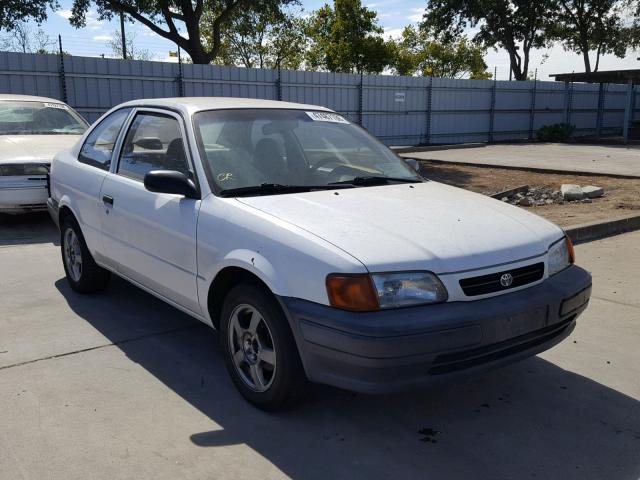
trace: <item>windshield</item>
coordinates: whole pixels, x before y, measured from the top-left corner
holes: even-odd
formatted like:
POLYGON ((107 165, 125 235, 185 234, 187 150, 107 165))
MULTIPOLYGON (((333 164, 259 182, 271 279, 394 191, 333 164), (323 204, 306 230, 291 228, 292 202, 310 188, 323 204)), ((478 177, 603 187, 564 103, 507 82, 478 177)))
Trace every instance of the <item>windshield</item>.
POLYGON ((201 156, 215 192, 223 193, 240 189, 251 192, 250 187, 271 186, 254 194, 277 193, 274 187, 291 186, 325 187, 340 184, 366 185, 399 182, 421 181, 420 177, 404 162, 383 145, 359 127, 350 123, 339 115, 328 112, 275 109, 244 109, 232 110, 205 111, 195 114, 194 119, 201 156), (362 179, 377 181, 370 184, 362 179))
POLYGON ((30 135, 43 134, 47 135, 62 134, 80 135, 88 128, 86 122, 65 104, 59 103, 28 101, 0 101, 0 135, 30 135))

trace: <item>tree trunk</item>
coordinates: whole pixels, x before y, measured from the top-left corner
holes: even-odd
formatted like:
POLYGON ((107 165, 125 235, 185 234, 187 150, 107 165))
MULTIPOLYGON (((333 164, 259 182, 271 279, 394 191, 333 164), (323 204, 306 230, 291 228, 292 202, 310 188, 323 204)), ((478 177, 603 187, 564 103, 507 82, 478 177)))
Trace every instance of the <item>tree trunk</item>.
POLYGON ((584 62, 585 70, 586 73, 591 73, 591 67, 588 47, 583 46, 582 49, 583 58, 584 62))

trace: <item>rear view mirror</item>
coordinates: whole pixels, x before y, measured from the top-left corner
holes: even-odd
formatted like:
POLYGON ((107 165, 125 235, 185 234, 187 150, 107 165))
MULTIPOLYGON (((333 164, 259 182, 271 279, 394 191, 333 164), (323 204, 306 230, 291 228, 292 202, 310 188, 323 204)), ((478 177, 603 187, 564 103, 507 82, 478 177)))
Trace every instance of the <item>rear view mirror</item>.
POLYGON ((144 185, 147 190, 152 192, 182 195, 187 198, 198 199, 200 198, 198 191, 193 181, 181 172, 168 170, 155 170, 147 173, 144 178, 144 185))
POLYGON ((419 172, 420 166, 419 162, 415 159, 411 158, 404 158, 405 163, 407 163, 411 168, 417 172, 419 172))
POLYGON ((135 141, 134 145, 147 150, 152 150, 157 151, 163 149, 163 144, 159 138, 148 137, 146 138, 141 138, 135 141))

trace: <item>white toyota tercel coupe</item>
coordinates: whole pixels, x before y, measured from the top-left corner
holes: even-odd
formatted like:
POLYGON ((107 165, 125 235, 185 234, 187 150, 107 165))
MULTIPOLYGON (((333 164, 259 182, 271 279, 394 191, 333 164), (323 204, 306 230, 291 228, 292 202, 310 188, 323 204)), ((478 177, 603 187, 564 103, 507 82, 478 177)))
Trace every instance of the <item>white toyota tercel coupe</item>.
POLYGON ((270 101, 230 98, 175 98, 132 101, 115 107, 96 122, 73 149, 60 153, 52 163, 50 213, 60 227, 62 258, 68 281, 77 292, 93 292, 104 288, 112 272, 219 330, 222 349, 232 379, 246 400, 265 410, 279 409, 299 399, 308 380, 369 393, 411 388, 505 364, 546 350, 569 335, 590 298, 591 276, 575 264, 571 243, 560 228, 537 216, 491 198, 424 179, 411 166, 346 118, 322 107, 270 101))
POLYGON ((51 160, 59 151, 72 147, 86 130, 88 125, 83 118, 67 105, 58 100, 42 97, 18 95, 0 94, 0 213, 17 214, 29 211, 46 210, 47 192, 47 176, 51 160))

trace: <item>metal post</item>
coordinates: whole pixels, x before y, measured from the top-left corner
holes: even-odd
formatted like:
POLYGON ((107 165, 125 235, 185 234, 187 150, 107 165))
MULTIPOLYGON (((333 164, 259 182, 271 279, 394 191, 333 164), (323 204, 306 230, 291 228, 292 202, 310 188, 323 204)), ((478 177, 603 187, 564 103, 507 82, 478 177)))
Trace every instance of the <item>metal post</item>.
POLYGON ((60 84, 61 98, 63 102, 68 103, 67 89, 65 72, 64 59, 64 55, 62 46, 61 35, 58 35, 59 45, 59 61, 60 59, 59 74, 60 84))
POLYGON ((534 125, 535 114, 536 104, 537 79, 537 67, 535 70, 534 81, 532 89, 531 100, 530 110, 529 127, 529 139, 531 140, 533 139, 534 125))
POLYGON ((127 58, 126 39, 125 33, 124 14, 125 13, 121 12, 120 11, 120 23, 121 33, 122 51, 122 55, 124 60, 128 59, 127 58))
POLYGON ((178 63, 178 77, 177 79, 179 96, 184 98, 184 89, 183 72, 181 58, 181 51, 180 46, 177 47, 178 63))
POLYGON ((494 137, 495 106, 496 95, 497 83, 497 67, 494 67, 494 79, 491 91, 491 98, 490 111, 489 126, 488 139, 489 143, 493 142, 494 137))
POLYGON ((629 78, 627 85, 627 92, 626 97, 624 117, 623 132, 623 137, 624 143, 627 143, 629 138, 629 130, 631 119, 631 113, 632 107, 631 103, 633 98, 633 81, 629 78))
POLYGON ((597 111, 596 128, 596 137, 600 139, 603 123, 604 95, 605 90, 605 86, 604 82, 599 84, 598 101, 597 111))
POLYGON ((432 111, 433 85, 433 76, 429 76, 429 83, 427 89, 427 100, 426 125, 426 131, 425 140, 426 144, 430 144, 431 142, 432 111))
POLYGON ((358 96, 359 94, 358 103, 358 124, 363 127, 363 74, 361 70, 360 75, 360 80, 358 86, 358 96))
POLYGON ((282 87, 281 70, 281 66, 280 61, 278 61, 277 66, 277 78, 275 83, 277 100, 282 102, 282 87))
POLYGON ((569 84, 568 80, 564 82, 565 87, 564 104, 563 121, 568 124, 570 120, 570 113, 571 93, 569 84))

